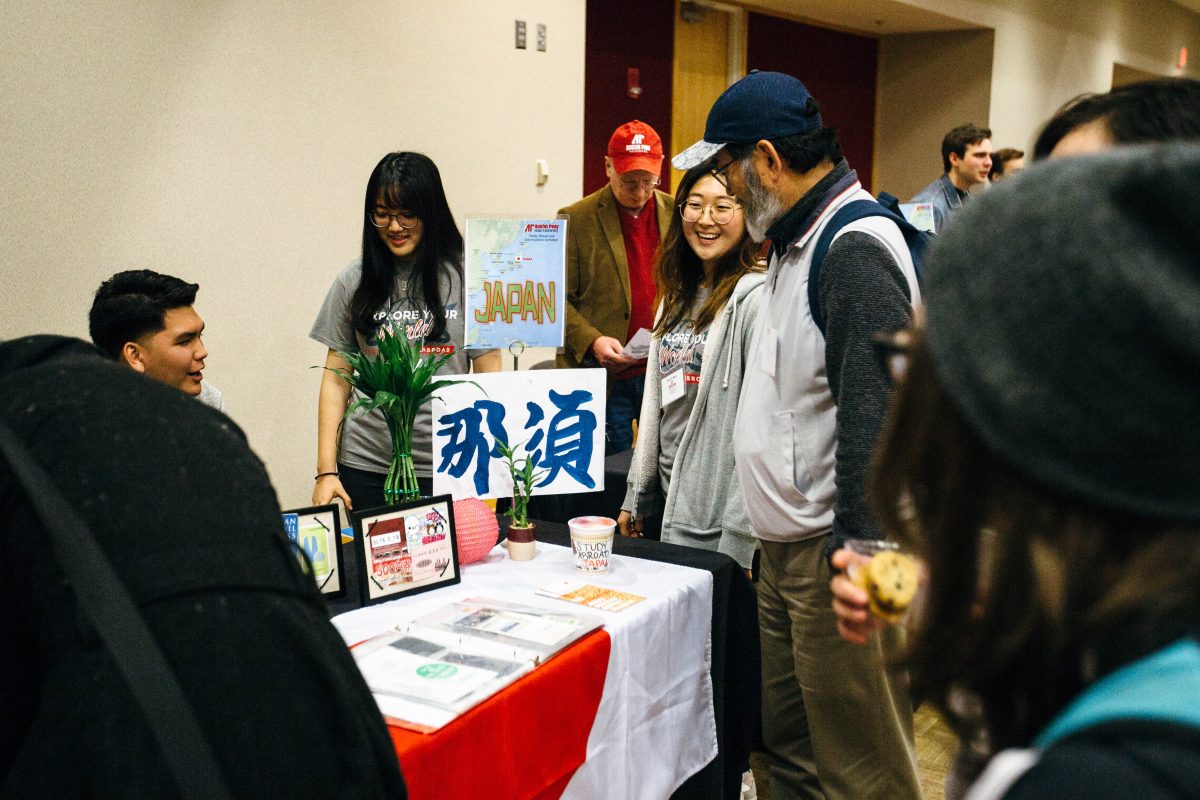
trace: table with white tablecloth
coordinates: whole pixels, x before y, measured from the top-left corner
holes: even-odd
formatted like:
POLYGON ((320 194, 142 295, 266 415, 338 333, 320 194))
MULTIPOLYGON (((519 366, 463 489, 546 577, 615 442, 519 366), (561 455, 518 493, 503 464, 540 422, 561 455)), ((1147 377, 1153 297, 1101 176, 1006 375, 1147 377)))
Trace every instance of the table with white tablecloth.
MULTIPOLYGON (((536 594, 534 590, 566 578, 577 578, 569 548, 539 542, 537 557, 527 562, 511 562, 503 546, 498 546, 481 562, 463 567, 461 584, 341 614, 332 621, 350 645, 409 622, 445 604, 470 597, 480 597, 602 616, 610 643, 602 688, 590 727, 583 725, 587 744, 577 749, 584 759, 569 773, 563 798, 665 798, 718 755, 711 672, 712 644, 713 574, 705 570, 614 554, 609 573, 586 577, 587 582, 647 598, 620 612, 598 611, 536 594)), ((586 661, 564 662, 556 682, 549 678, 558 656, 501 693, 520 690, 524 696, 561 711, 575 701, 562 669, 587 669, 586 661), (545 692, 537 689, 545 671, 545 692)), ((504 699, 498 695, 440 730, 423 736, 420 759, 437 759, 436 737, 470 739, 470 725, 488 732, 489 703, 502 708, 504 699)), ((489 759, 520 764, 522 759, 550 758, 534 741, 515 740, 478 742, 489 759)), ((419 770, 399 752, 413 799, 450 797, 441 785, 424 787, 413 783, 419 770)), ((542 797, 545 786, 510 787, 520 797, 542 797)), ((475 786, 476 791, 494 793, 495 784, 475 786)), ((459 757, 446 753, 447 764, 459 757)))

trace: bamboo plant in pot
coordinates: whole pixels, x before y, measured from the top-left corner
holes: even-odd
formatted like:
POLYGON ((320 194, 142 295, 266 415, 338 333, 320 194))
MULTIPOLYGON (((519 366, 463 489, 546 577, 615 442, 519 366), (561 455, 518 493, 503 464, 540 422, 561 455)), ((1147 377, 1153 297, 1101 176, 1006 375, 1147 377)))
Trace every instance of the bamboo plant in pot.
POLYGON ((449 355, 421 355, 421 339, 410 341, 401 332, 397 334, 389 325, 380 330, 377 355, 369 356, 361 352, 340 353, 351 369, 328 368, 364 395, 346 407, 344 419, 355 413, 367 414, 378 409, 383 414, 390 434, 393 455, 384 489, 384 503, 391 504, 417 499, 420 495, 412 459, 412 435, 417 412, 441 389, 464 381, 458 380, 434 380, 435 373, 453 356, 449 355))
POLYGON ((508 513, 510 520, 507 536, 509 557, 513 560, 528 560, 534 557, 536 550, 536 526, 528 519, 528 505, 533 493, 534 485, 546 475, 549 471, 536 469, 536 459, 527 453, 522 458, 517 458, 515 453, 516 449, 497 439, 496 444, 497 450, 504 459, 513 483, 512 505, 508 513))

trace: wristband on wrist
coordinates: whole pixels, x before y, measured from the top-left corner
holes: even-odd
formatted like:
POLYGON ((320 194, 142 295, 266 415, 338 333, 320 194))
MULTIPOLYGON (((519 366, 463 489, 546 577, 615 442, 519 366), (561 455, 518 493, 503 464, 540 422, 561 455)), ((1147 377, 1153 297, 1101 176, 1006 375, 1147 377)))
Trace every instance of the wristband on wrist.
POLYGON ((340 473, 337 471, 330 471, 326 472, 320 472, 315 476, 314 480, 318 480, 322 477, 329 476, 340 476, 340 473))

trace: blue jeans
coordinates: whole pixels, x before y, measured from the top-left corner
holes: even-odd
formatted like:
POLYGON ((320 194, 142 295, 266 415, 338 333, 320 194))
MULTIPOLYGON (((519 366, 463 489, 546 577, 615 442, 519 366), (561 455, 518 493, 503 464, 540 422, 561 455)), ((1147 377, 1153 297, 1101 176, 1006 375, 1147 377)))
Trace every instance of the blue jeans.
POLYGON ((612 388, 608 395, 606 411, 606 440, 605 455, 631 450, 633 446, 633 421, 638 419, 646 377, 641 375, 636 377, 613 382, 612 388))

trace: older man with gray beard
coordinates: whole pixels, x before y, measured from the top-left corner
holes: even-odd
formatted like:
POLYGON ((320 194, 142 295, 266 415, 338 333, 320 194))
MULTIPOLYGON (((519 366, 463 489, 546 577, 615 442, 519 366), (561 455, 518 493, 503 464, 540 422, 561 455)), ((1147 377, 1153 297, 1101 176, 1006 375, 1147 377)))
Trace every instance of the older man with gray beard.
POLYGON ((872 336, 907 326, 919 294, 913 262, 899 228, 884 217, 869 217, 849 224, 834 238, 819 272, 818 300, 825 320, 824 333, 814 321, 808 294, 809 269, 816 240, 834 212, 851 201, 870 198, 844 159, 834 131, 824 126, 816 103, 800 81, 781 73, 753 72, 722 93, 709 113, 704 139, 673 159, 680 170, 710 160, 714 173, 743 204, 751 237, 772 240, 770 266, 741 396, 734 436, 735 455, 747 513, 762 550, 759 604, 762 653, 764 740, 770 765, 772 797, 903 800, 920 797, 913 749, 912 710, 904 675, 887 666, 901 644, 899 630, 883 631, 865 648, 840 639, 831 605, 829 554, 848 538, 880 538, 866 503, 863 484, 892 391, 874 351, 872 336))

